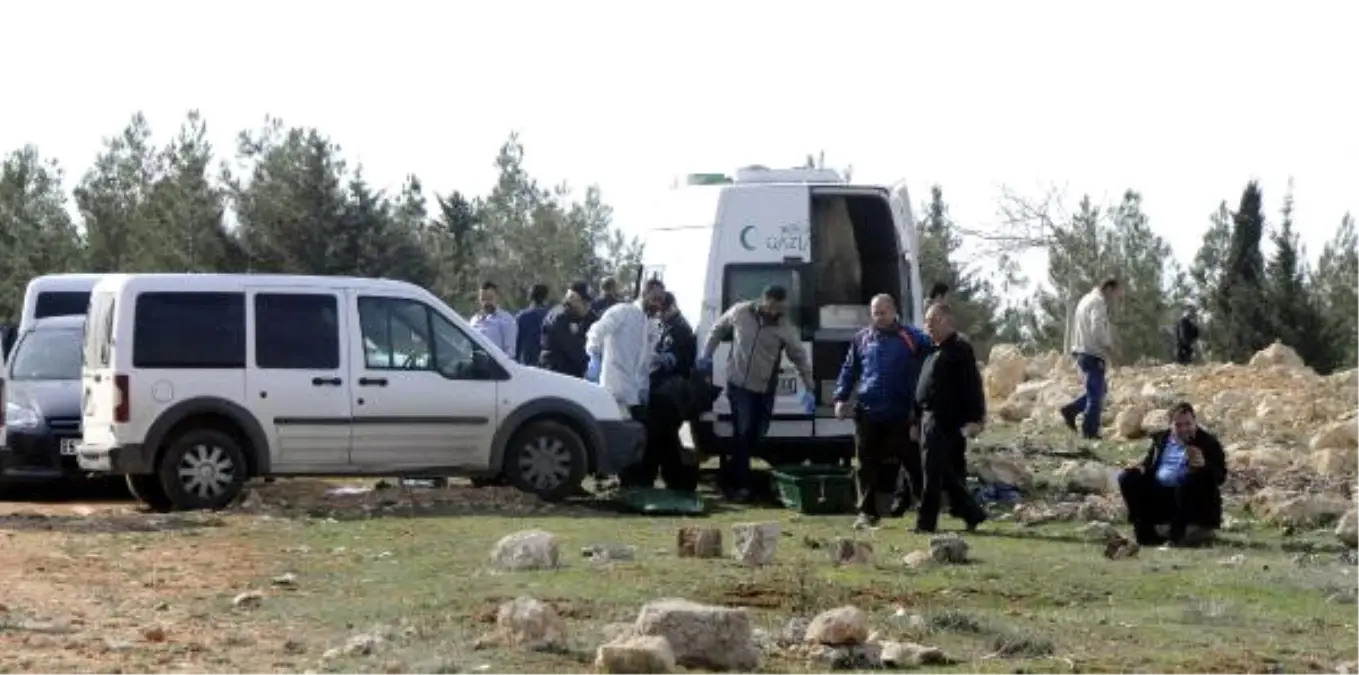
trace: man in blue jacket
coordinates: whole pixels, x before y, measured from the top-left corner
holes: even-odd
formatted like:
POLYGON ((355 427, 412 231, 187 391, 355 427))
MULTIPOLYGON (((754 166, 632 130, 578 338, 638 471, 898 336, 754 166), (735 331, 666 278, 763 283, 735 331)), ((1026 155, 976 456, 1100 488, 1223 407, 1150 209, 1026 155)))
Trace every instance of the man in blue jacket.
MULTIPOLYGON (((879 498, 894 493, 910 438, 910 430, 915 413, 914 394, 922 363, 932 344, 928 336, 917 328, 899 323, 895 302, 891 296, 881 293, 871 300, 872 325, 859 332, 853 340, 840 371, 834 396, 836 416, 843 420, 852 414, 856 422, 856 450, 859 464, 856 476, 859 498, 855 530, 876 526, 880 518, 879 498), (856 392, 858 401, 851 410, 849 399, 856 392)), ((920 457, 914 457, 916 471, 907 474, 919 474, 920 457)))
POLYGON ((538 366, 541 353, 541 337, 544 320, 549 310, 547 303, 550 291, 546 284, 534 284, 530 291, 530 307, 520 311, 516 318, 517 332, 516 360, 523 365, 538 366))

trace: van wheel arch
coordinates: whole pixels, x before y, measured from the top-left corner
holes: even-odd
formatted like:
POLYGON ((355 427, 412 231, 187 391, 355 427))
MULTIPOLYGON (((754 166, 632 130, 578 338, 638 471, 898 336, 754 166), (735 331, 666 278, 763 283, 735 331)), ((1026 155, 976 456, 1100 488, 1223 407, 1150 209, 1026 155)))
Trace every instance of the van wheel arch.
POLYGON ((604 449, 604 439, 592 415, 580 405, 567 399, 549 397, 528 401, 504 417, 494 435, 487 470, 493 474, 503 471, 508 447, 513 438, 530 424, 542 421, 558 422, 571 430, 583 441, 588 473, 596 470, 598 454, 604 449))
POLYGON ((245 457, 247 477, 269 475, 271 469, 270 452, 267 437, 258 422, 250 412, 232 401, 210 397, 204 397, 183 401, 171 407, 161 414, 152 425, 145 436, 145 446, 154 449, 151 466, 158 466, 168 448, 177 438, 194 429, 213 429, 230 436, 240 447, 245 457))

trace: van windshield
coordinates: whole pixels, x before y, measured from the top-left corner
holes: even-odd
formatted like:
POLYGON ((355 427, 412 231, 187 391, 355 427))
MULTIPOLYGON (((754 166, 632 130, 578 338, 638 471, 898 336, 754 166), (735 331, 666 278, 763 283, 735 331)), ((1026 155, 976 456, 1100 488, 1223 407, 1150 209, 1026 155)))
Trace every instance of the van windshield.
POLYGON ((82 315, 86 314, 91 295, 90 291, 44 291, 38 293, 34 311, 34 318, 39 319, 55 316, 82 315))
POLYGON ((77 328, 43 329, 27 332, 17 344, 11 362, 9 379, 16 381, 57 380, 81 380, 81 330, 77 328))

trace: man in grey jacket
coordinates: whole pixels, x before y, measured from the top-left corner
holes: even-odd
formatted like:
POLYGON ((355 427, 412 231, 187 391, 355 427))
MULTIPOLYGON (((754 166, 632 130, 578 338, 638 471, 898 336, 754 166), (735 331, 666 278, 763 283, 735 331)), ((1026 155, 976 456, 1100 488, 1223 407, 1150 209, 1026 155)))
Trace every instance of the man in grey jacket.
POLYGON ((787 290, 774 284, 763 290, 760 300, 737 303, 715 321, 695 366, 703 372, 711 373, 713 353, 721 342, 729 340, 733 343, 726 364, 726 395, 731 406, 733 426, 733 448, 725 468, 724 485, 729 497, 735 501, 747 501, 750 497, 750 462, 762 437, 766 431, 772 414, 782 355, 786 353, 799 372, 804 388, 802 403, 808 414, 814 411, 814 383, 811 364, 797 328, 787 320, 787 290))
POLYGON ((1076 416, 1083 414, 1081 433, 1085 439, 1098 440, 1101 423, 1101 413, 1104 397, 1107 390, 1106 372, 1109 360, 1117 354, 1115 334, 1109 315, 1109 306, 1122 298, 1122 288, 1117 278, 1109 277, 1080 300, 1077 305, 1071 326, 1070 349, 1084 378, 1085 392, 1060 410, 1067 427, 1076 431, 1076 416))

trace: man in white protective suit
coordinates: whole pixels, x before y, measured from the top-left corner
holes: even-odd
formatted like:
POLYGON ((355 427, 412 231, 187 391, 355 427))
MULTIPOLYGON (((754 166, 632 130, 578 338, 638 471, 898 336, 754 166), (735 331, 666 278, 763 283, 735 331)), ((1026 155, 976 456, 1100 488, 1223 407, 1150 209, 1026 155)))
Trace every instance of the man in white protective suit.
POLYGON ((611 392, 619 403, 627 408, 632 418, 645 424, 645 406, 651 371, 661 333, 659 314, 664 304, 664 285, 655 279, 645 285, 641 298, 632 303, 618 303, 608 308, 587 332, 586 351, 590 360, 586 375, 587 380, 599 383, 611 392))

